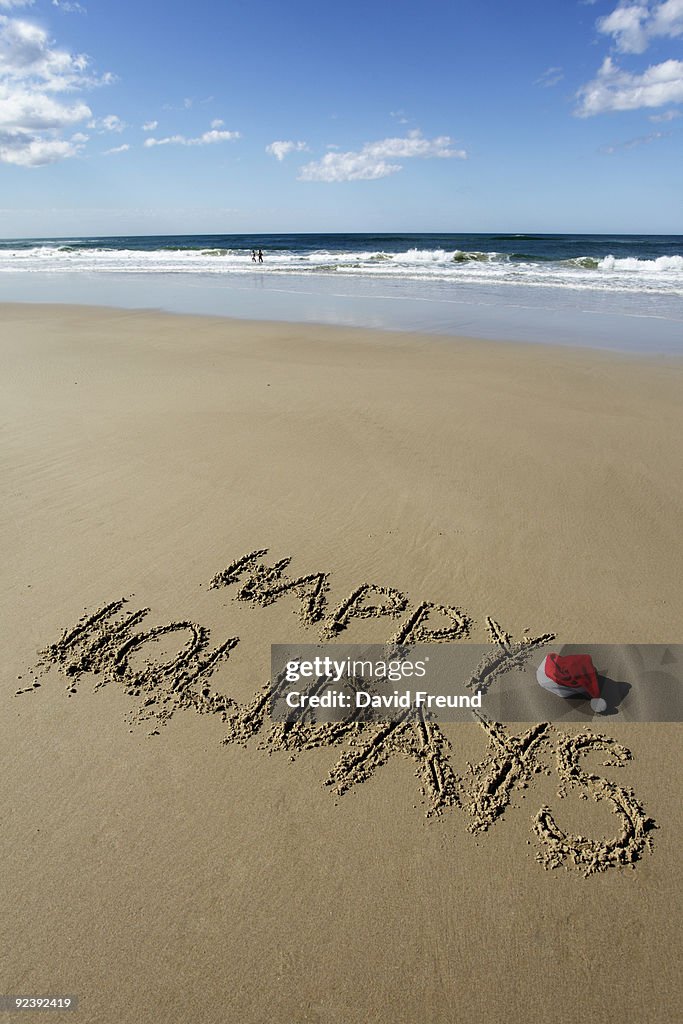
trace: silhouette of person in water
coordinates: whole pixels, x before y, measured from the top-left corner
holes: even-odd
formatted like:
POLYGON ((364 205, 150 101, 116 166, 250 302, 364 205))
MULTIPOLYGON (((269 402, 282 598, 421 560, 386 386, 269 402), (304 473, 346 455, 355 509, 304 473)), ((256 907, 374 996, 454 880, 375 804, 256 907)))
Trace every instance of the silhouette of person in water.
POLYGON ((259 249, 258 254, 258 260, 259 264, 263 263, 263 253, 261 249, 259 249))
POLYGON ((252 249, 252 257, 251 255, 252 262, 256 262, 257 261, 256 254, 256 250, 254 249, 252 249))

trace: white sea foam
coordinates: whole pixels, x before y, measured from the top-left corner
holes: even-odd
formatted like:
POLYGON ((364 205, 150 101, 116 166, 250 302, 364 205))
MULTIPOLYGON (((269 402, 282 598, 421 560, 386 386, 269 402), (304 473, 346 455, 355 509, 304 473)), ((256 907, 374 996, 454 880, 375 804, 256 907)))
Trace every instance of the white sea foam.
POLYGON ((59 245, 37 244, 32 248, 0 249, 0 272, 52 273, 69 272, 105 273, 239 275, 259 273, 274 275, 337 275, 362 278, 478 284, 525 285, 587 291, 683 295, 683 255, 662 256, 654 260, 606 256, 600 259, 584 256, 554 262, 514 259, 504 253, 413 248, 397 253, 378 251, 351 252, 322 249, 306 253, 287 250, 266 251, 264 265, 253 265, 250 251, 231 248, 133 250, 108 248, 84 248, 66 242, 59 245))
POLYGON ((618 259, 610 255, 599 261, 598 266, 600 270, 657 273, 671 273, 683 271, 683 256, 679 255, 667 256, 661 256, 654 260, 642 260, 634 257, 618 259))

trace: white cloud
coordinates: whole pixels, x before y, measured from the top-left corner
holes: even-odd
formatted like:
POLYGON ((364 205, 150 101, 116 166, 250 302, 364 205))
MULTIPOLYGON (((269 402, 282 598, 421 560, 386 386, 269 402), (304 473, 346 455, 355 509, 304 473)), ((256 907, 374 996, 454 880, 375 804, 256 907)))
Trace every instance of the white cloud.
POLYGON ((203 145, 235 140, 241 137, 240 132, 223 130, 212 129, 203 133, 200 137, 188 138, 179 134, 158 139, 154 138, 147 138, 143 145, 148 148, 172 144, 191 146, 203 145))
POLYGON ((104 155, 111 155, 129 151, 131 147, 129 144, 124 144, 110 149, 105 151, 104 155))
POLYGON ((396 173, 402 169, 402 165, 391 161, 402 158, 452 158, 467 159, 466 151, 452 149, 453 142, 447 135, 431 139, 423 138, 417 130, 401 138, 391 138, 365 144, 360 151, 340 152, 331 151, 319 160, 304 165, 300 171, 299 180, 308 181, 339 182, 357 180, 375 180, 396 173))
POLYGON ((265 151, 269 154, 275 157, 278 161, 282 161, 290 152, 299 152, 308 150, 307 144, 302 141, 283 140, 279 141, 276 140, 265 147, 265 151))
POLYGON ((235 140, 241 137, 238 131, 221 130, 213 129, 205 132, 198 138, 188 140, 188 145, 202 145, 235 140))
POLYGON ((648 5, 638 4, 621 5, 608 15, 598 19, 597 25, 598 31, 604 34, 612 35, 615 41, 617 50, 626 53, 642 53, 648 46, 648 37, 645 28, 645 23, 649 16, 648 5))
POLYGON ((213 129, 219 129, 224 126, 224 122, 221 118, 217 118, 212 120, 210 126, 213 129))
POLYGON ((79 101, 66 105, 52 96, 25 88, 10 89, 0 84, 0 128, 15 129, 19 131, 28 130, 35 132, 61 129, 84 120, 91 115, 90 108, 84 103, 79 101))
POLYGON ((534 84, 540 85, 543 87, 549 88, 559 83, 564 77, 563 69, 560 67, 549 67, 535 80, 534 84))
POLYGON ((647 135, 634 138, 615 144, 602 146, 600 152, 607 155, 610 155, 622 150, 630 150, 645 145, 662 138, 668 137, 670 133, 662 132, 654 132, 647 135))
POLYGON ((151 138, 147 138, 144 143, 145 147, 150 148, 156 146, 161 146, 171 144, 187 144, 187 139, 179 134, 174 136, 171 136, 160 139, 151 138))
POLYGON ((683 0, 663 0, 663 2, 631 2, 624 0, 608 15, 598 19, 597 26, 599 32, 612 36, 618 52, 639 54, 645 51, 654 38, 676 38, 683 35, 683 0))
POLYGON ((154 120, 146 122, 142 125, 142 130, 146 132, 150 131, 154 131, 158 126, 158 120, 154 120))
POLYGON ((88 125, 89 128, 103 132, 114 132, 121 133, 128 125, 117 115, 111 114, 104 117, 92 120, 88 125))
MULTIPOLYGON (((74 54, 56 47, 43 28, 20 18, 0 16, 0 161, 25 166, 38 166, 76 155, 81 151, 86 136, 64 136, 72 131, 75 125, 93 117, 90 108, 81 98, 65 99, 58 94, 71 93, 112 81, 112 75, 97 76, 91 71, 89 58, 82 54, 74 54)), ((7 0, 0 0, 6 10, 11 4, 7 0)))
POLYGON ((666 0, 654 8, 652 19, 652 35, 657 36, 665 36, 675 38, 683 35, 683 0, 666 0))
POLYGON ((87 9, 77 2, 72 2, 72 0, 52 0, 52 6, 56 7, 67 13, 87 14, 87 9))
POLYGON ((41 88, 55 92, 111 83, 113 75, 95 76, 89 72, 90 60, 85 54, 74 54, 54 48, 46 31, 36 24, 19 19, 0 15, 0 80, 17 82, 32 79, 40 82, 41 88))
POLYGON ((32 6, 34 0, 0 0, 0 9, 8 9, 21 7, 32 6))
POLYGON ((620 69, 608 56, 600 67, 596 78, 580 89, 577 96, 580 102, 576 112, 578 116, 585 117, 610 111, 622 111, 663 106, 669 103, 683 102, 683 62, 671 59, 649 67, 641 74, 633 74, 620 69))
POLYGON ((40 166, 77 155, 83 148, 78 136, 74 136, 71 140, 32 138, 28 133, 19 131, 7 132, 0 130, 0 162, 28 167, 40 166))
POLYGON ((110 114, 101 119, 101 123, 105 130, 110 131, 119 132, 123 131, 126 125, 117 115, 110 114))

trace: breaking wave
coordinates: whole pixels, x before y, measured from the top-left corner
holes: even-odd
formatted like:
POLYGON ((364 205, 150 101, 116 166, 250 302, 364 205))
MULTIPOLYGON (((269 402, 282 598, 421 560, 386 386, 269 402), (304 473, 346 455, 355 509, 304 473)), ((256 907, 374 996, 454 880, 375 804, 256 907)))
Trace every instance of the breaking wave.
MULTIPOLYGON (((4 243, 0 249, 0 272, 147 274, 196 274, 343 275, 354 277, 440 281, 453 283, 485 283, 604 291, 683 295, 683 254, 662 255, 655 258, 620 257, 609 253, 556 258, 551 253, 506 252, 440 247, 407 247, 400 251, 386 251, 379 248, 357 249, 269 247, 264 253, 265 263, 254 266, 250 248, 177 244, 160 244, 145 248, 126 247, 127 238, 120 240, 120 246, 105 244, 113 240, 68 240, 34 243, 4 243)), ((531 235, 492 236, 489 241, 529 242, 538 237, 531 235)))

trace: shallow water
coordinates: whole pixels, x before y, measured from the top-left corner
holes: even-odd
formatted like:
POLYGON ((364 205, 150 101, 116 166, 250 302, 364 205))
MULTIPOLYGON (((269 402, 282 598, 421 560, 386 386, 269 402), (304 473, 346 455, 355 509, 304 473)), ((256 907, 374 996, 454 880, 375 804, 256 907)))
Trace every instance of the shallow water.
POLYGON ((580 293, 520 286, 444 285, 438 282, 346 280, 290 275, 284 280, 257 271, 240 279, 215 275, 118 274, 77 272, 67 273, 4 273, 0 275, 0 301, 73 303, 134 308, 155 308, 175 312, 228 316, 249 319, 279 320, 546 343, 666 355, 683 354, 683 304, 662 295, 648 298, 621 295, 618 304, 612 295, 580 293))

